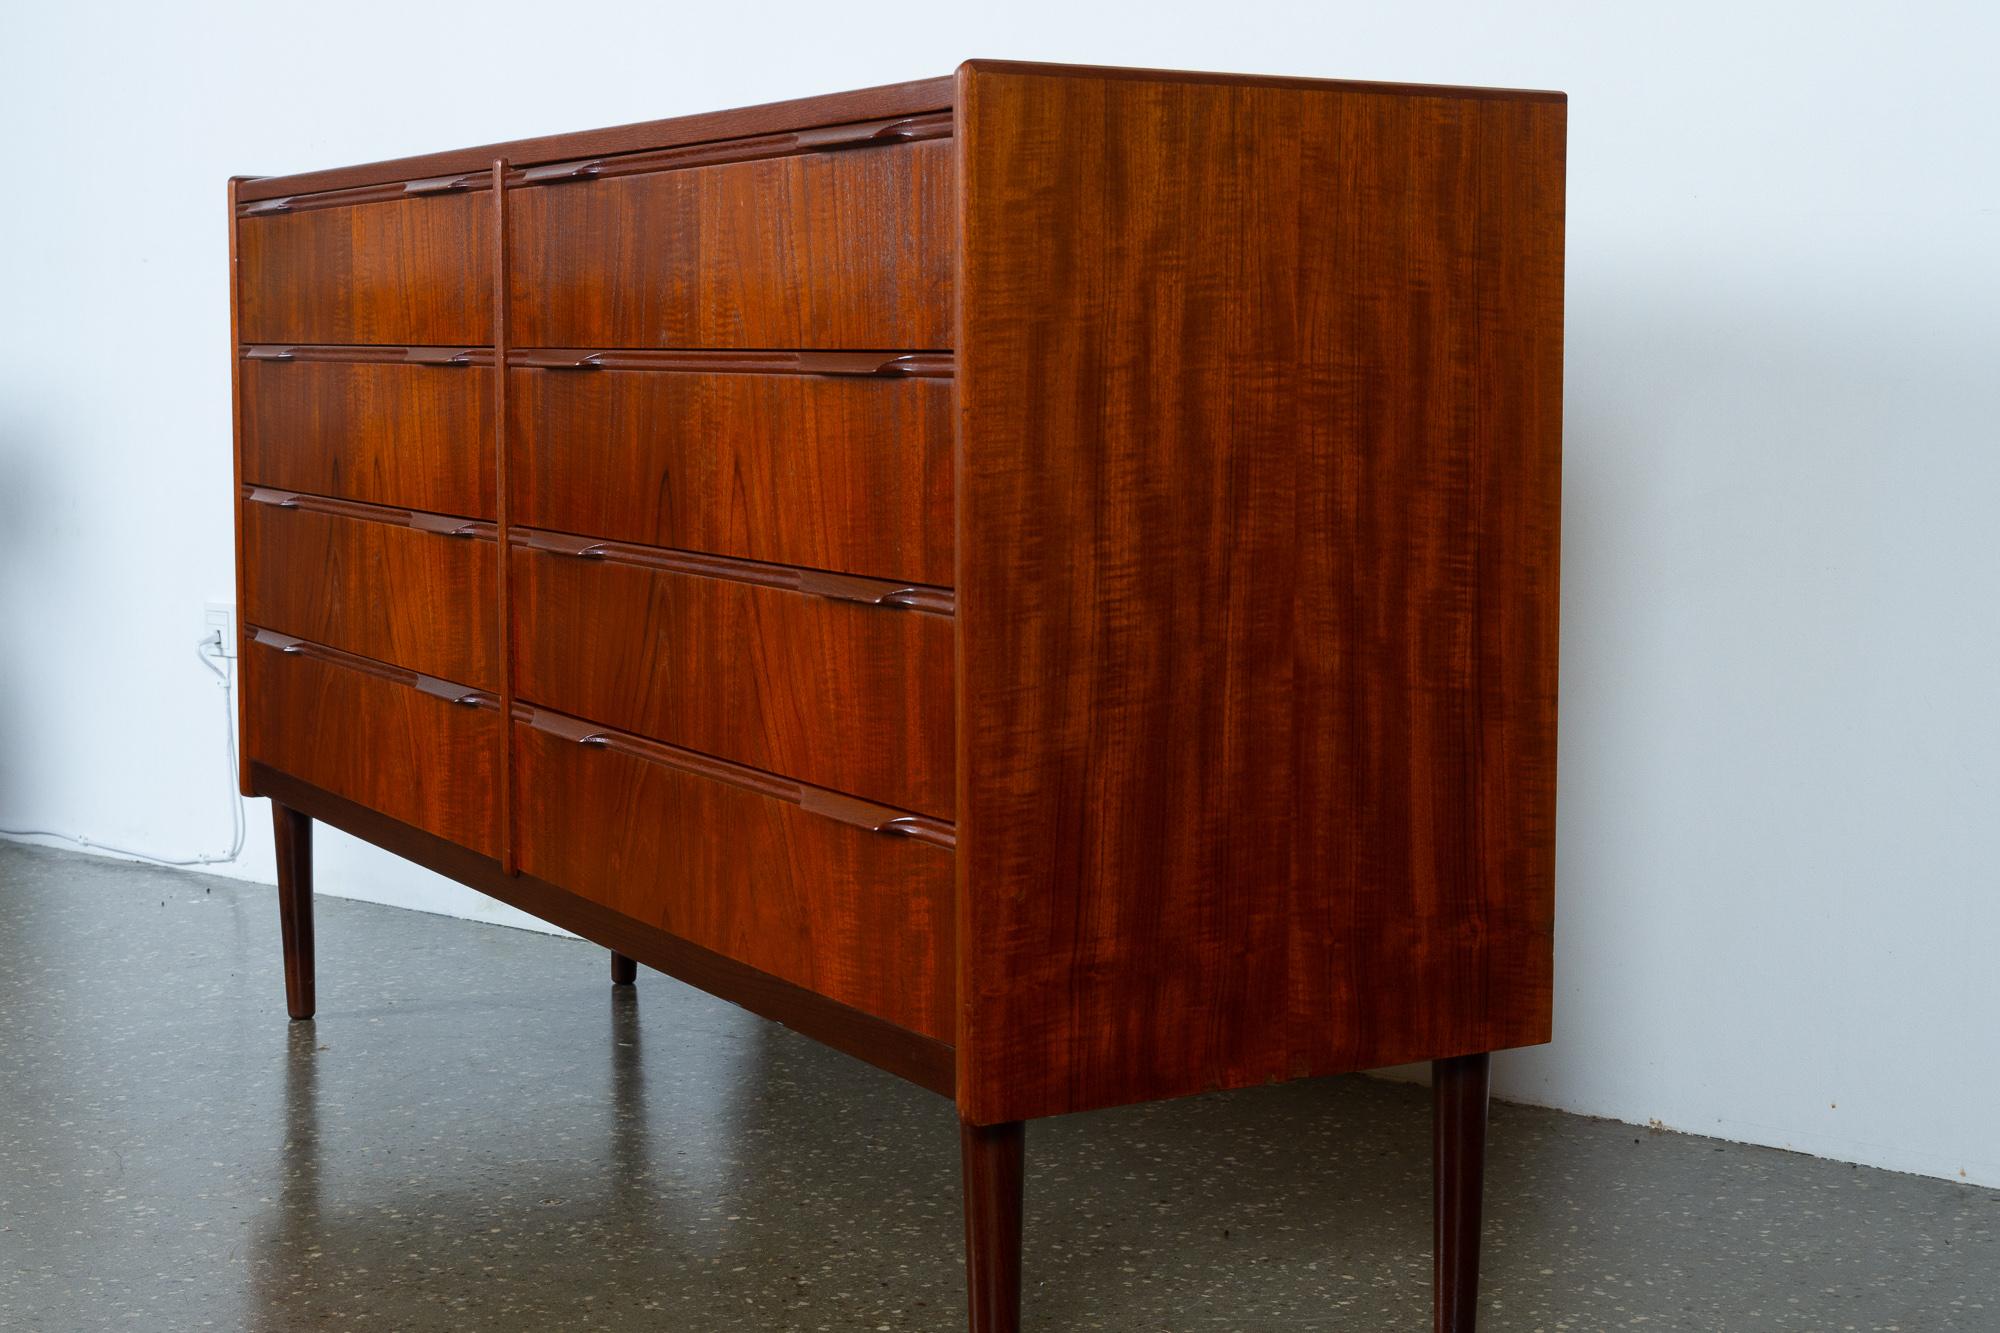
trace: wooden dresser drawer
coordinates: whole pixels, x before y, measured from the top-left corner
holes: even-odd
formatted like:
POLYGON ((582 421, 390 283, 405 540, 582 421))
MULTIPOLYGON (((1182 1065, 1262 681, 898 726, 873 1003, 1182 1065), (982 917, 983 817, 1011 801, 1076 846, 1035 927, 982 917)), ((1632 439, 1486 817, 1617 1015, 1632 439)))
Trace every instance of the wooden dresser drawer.
POLYGON ((474 345, 492 344, 493 200, 487 192, 324 207, 241 219, 238 232, 239 338, 250 343, 474 345))
POLYGON ((517 532, 511 568, 516 691, 518 698, 787 777, 928 815, 951 816, 954 800, 953 634, 951 617, 913 607, 949 608, 950 594, 608 543, 517 532), (887 597, 885 605, 864 604, 855 597, 887 597))
MULTIPOLYGON (((952 583, 952 392, 949 378, 799 373, 702 373, 696 360, 682 356, 683 369, 509 370, 509 471, 514 523, 777 563, 941 585, 952 583)), ((811 356, 772 354, 781 366, 812 366, 811 356)))
POLYGON ((508 231, 512 342, 521 347, 946 349, 952 345, 954 157, 949 139, 522 187, 510 193, 508 231))
POLYGON ((481 689, 498 689, 497 615, 497 545, 491 526, 471 521, 254 489, 241 500, 245 622, 397 666, 481 689))
POLYGON ((491 857, 499 854, 499 823, 496 793, 504 733, 497 700, 487 695, 265 631, 245 640, 242 661, 245 680, 246 758, 491 857))
POLYGON ((258 347, 244 360, 240 373, 242 474, 244 483, 398 507, 489 519, 495 516, 492 367, 436 362, 470 352, 462 348, 386 348, 383 360, 335 359, 325 350, 258 347))
POLYGON ((916 1032, 950 1041, 954 1031, 954 864, 950 826, 840 799, 523 706, 513 726, 522 871, 709 949, 916 1032))

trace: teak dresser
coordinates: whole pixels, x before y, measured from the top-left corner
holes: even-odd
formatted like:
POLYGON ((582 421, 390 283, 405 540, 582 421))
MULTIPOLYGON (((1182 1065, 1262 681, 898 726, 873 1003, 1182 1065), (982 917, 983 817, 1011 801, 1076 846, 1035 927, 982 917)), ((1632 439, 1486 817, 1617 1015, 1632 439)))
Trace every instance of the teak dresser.
POLYGON ((955 1100, 962 1136, 971 1328, 1019 1327, 1024 1121, 1078 1110, 1435 1059, 1437 1329, 1473 1328, 1489 1052, 1550 1038, 1565 124, 1562 95, 973 62, 940 80, 229 185, 245 791, 274 801, 289 1012, 312 1016, 311 820, 344 829, 611 948, 614 982, 653 966, 955 1100))

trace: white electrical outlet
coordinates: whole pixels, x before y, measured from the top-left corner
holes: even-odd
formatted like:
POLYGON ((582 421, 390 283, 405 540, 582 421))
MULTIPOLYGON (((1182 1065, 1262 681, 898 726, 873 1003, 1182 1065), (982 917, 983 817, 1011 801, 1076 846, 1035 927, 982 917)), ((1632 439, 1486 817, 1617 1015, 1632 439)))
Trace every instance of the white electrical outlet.
POLYGON ((235 603, 231 602, 209 601, 205 605, 203 636, 220 634, 220 655, 227 658, 235 658, 238 652, 235 603))

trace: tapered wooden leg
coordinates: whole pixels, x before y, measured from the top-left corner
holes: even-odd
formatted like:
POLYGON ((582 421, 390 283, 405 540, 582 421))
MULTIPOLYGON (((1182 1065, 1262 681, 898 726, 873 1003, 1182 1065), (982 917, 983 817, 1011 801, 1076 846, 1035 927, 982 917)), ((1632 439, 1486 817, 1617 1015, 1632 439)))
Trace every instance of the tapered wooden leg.
POLYGON ((315 1012, 312 849, 312 821, 309 816, 273 801, 273 808, 280 916, 287 1004, 290 1016, 296 1020, 311 1019, 315 1012))
POLYGON ((1020 1326, 1025 1125, 1019 1121, 981 1127, 961 1122, 962 1165, 965 1215, 969 1324, 971 1333, 1018 1333, 1020 1326))
POLYGON ((1475 1330, 1489 1090, 1489 1055, 1477 1054, 1433 1062, 1435 1231, 1435 1333, 1471 1333, 1475 1330))
POLYGON ((611 972, 613 986, 630 986, 636 983, 637 964, 635 960, 614 951, 611 954, 611 972))

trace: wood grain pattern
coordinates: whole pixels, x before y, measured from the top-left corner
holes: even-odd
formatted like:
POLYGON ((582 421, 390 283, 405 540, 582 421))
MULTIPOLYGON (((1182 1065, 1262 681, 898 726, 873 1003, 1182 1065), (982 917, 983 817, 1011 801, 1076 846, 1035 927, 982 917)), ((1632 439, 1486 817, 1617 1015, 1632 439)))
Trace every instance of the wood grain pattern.
MULTIPOLYGON (((505 424, 509 418, 507 365, 511 346, 510 306, 508 301, 507 246, 498 242, 492 247, 494 308, 493 349, 495 372, 490 382, 493 395, 488 453, 496 472, 496 601, 492 612, 498 636, 499 684, 502 717, 512 718, 515 700, 514 655, 508 633, 508 609, 511 604, 510 567, 504 553, 509 549, 513 521, 512 488, 505 424)), ((518 872, 518 828, 514 813, 515 776, 511 744, 503 750, 499 788, 501 844, 500 860, 503 873, 510 876, 518 872)), ((502 242, 508 233, 509 197, 504 185, 510 167, 504 157, 496 156, 489 166, 494 236, 502 242)))
POLYGON ((243 482, 404 508, 490 519, 495 515, 492 368, 297 360, 292 362, 241 362, 243 482))
POLYGON ((985 1126, 962 1122, 960 1128, 969 1333, 1020 1333, 1025 1164, 1025 1125, 1020 1121, 985 1126))
POLYGON ((952 1097, 955 1064, 949 1043, 900 1027, 708 950, 534 876, 505 873, 496 859, 388 816, 258 761, 244 766, 252 796, 265 796, 361 839, 737 1005, 947 1098, 952 1097))
POLYGON ((524 525, 834 571, 942 585, 952 582, 952 394, 949 380, 681 372, 512 370, 509 439, 514 520, 524 525))
POLYGON ((949 1040, 954 1028, 950 939, 953 926, 952 853, 914 841, 859 830, 760 794, 648 762, 630 754, 593 748, 517 723, 514 732, 522 869, 658 929, 923 1035, 949 1040))
POLYGON ((294 978, 310 814, 613 948, 615 982, 643 961, 950 1096, 962 1118, 971 1327, 1019 1329, 1022 1121, 1042 1115, 1420 1059, 1438 1060, 1438 1328, 1472 1327, 1487 1051, 1548 1038, 1551 1002, 1565 101, 1559 94, 972 61, 948 80, 231 185, 232 354, 338 364, 334 371, 236 361, 239 602, 258 633, 243 657, 245 787, 279 801, 294 978), (451 371, 372 365, 411 345, 458 346, 477 367, 451 371), (405 508, 493 521, 451 538, 405 508))
POLYGON ((257 343, 398 344, 487 344, 492 335, 491 275, 493 267, 492 200, 484 194, 458 194, 324 209, 239 220, 240 341, 257 343))
MULTIPOLYGON (((232 438, 231 443, 232 497, 240 496, 244 482, 242 456, 242 408, 240 340, 239 222, 237 208, 244 177, 231 177, 227 187, 228 229, 228 293, 230 346, 232 438)), ((239 608, 247 604, 240 500, 232 506, 235 601, 239 608)), ((248 755, 248 707, 238 706, 236 722, 236 747, 239 755, 248 755)), ((247 798, 252 794, 247 763, 238 765, 237 783, 240 793, 247 798)))
POLYGON ((1265 83, 1160 82, 974 64, 962 70, 957 115, 962 155, 959 489, 961 1114, 987 1122, 1539 1042, 1550 1035, 1564 105, 1544 99, 1401 95, 1265 83))
POLYGON ((511 192, 509 246, 512 336, 516 346, 816 348, 935 350, 950 347, 951 321, 953 146, 948 139, 518 189, 511 192))
POLYGON ((423 692, 388 673, 362 671, 245 640, 242 653, 249 762, 266 765, 394 819, 490 856, 497 852, 498 822, 494 790, 504 737, 497 707, 468 707, 423 692))
POLYGON ((301 813, 274 801, 272 810, 284 980, 288 1015, 295 1020, 311 1019, 316 1011, 316 985, 314 937, 312 821, 301 813))
POLYGON ((405 527, 400 521, 378 521, 276 507, 245 499, 241 503, 246 594, 241 611, 245 622, 465 685, 491 690, 499 685, 497 546, 492 537, 449 537, 405 527))
POLYGON ((510 556, 515 689, 521 699, 652 738, 909 811, 952 817, 952 627, 945 616, 868 606, 745 583, 516 548, 510 556))
POLYGON ((249 201, 480 171, 500 157, 518 168, 567 159, 612 155, 948 110, 956 84, 947 76, 601 129, 545 136, 339 168, 260 178, 244 178, 241 199, 249 201))
POLYGON ((1490 1055, 1481 1053, 1433 1061, 1434 1291, 1434 1333, 1474 1333, 1477 1320, 1483 1197, 1490 1086, 1490 1055))

